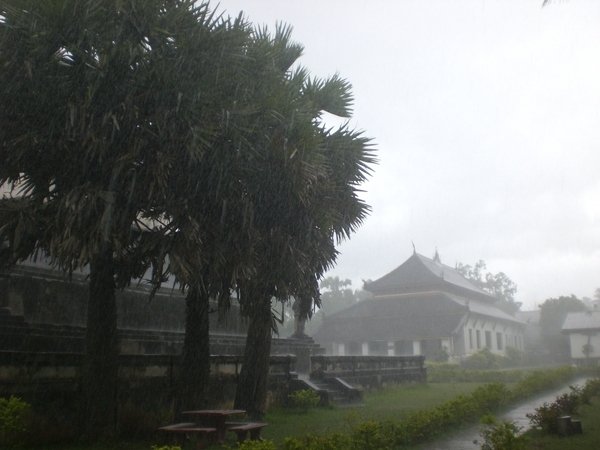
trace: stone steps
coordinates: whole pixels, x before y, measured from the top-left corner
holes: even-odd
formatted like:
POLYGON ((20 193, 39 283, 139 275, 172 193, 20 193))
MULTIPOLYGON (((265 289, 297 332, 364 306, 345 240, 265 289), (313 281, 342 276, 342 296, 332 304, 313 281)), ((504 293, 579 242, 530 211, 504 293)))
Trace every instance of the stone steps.
POLYGON ((330 404, 339 405, 355 405, 361 403, 362 399, 346 391, 337 383, 332 379, 311 379, 310 383, 317 388, 320 392, 325 393, 330 404))

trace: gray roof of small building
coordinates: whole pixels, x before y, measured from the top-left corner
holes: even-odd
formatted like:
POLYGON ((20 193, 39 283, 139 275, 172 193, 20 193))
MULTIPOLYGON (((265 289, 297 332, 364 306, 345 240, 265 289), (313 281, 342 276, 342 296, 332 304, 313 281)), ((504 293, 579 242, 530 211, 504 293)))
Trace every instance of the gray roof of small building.
POLYGON ((562 329, 562 333, 571 333, 579 331, 594 330, 600 330, 600 311, 587 311, 585 312, 572 312, 568 313, 563 324, 562 329))
POLYGON ((454 288, 459 291, 492 301, 496 298, 472 283, 454 269, 436 260, 430 259, 415 252, 412 256, 397 268, 375 281, 365 283, 365 289, 377 295, 388 294, 396 292, 402 292, 423 290, 435 286, 439 287, 454 288))

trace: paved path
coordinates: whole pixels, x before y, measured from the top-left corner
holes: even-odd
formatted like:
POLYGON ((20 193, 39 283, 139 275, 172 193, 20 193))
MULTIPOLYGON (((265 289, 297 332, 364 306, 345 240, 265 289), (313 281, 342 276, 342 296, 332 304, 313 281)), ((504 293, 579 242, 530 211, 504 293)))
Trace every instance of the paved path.
MULTIPOLYGON (((525 429, 529 428, 529 421, 526 417, 527 413, 534 412, 535 408, 546 402, 551 402, 559 395, 569 391, 569 385, 583 385, 587 379, 583 378, 574 381, 558 389, 533 398, 521 404, 506 412, 499 417, 502 420, 515 422, 517 426, 521 427, 525 429)), ((481 425, 478 424, 465 429, 453 436, 437 441, 423 445, 418 448, 425 450, 479 450, 481 445, 476 442, 481 439, 480 434, 481 425)))

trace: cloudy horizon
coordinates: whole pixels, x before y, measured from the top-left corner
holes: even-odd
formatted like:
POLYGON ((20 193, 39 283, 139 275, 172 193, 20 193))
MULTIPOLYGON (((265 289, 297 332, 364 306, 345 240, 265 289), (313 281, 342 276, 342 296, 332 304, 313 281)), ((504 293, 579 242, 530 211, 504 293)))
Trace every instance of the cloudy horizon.
POLYGON ((550 297, 573 294, 589 298, 600 285, 600 179, 596 174, 600 165, 600 51, 600 1, 554 1, 542 9, 542 1, 428 1, 374 2, 304 0, 297 2, 222 0, 218 9, 236 16, 241 9, 250 21, 273 28, 278 20, 294 26, 293 38, 306 48, 300 62, 316 76, 325 77, 337 72, 352 83, 356 105, 351 123, 374 139, 380 161, 365 189, 364 198, 372 207, 372 214, 351 240, 342 244, 337 266, 327 274, 352 279, 354 288, 361 288, 360 279, 376 279, 393 270, 413 253, 412 241, 418 252, 431 258, 437 248, 444 263, 452 267, 457 263, 472 264, 483 258, 491 272, 504 272, 519 286, 516 298, 529 310, 550 297))

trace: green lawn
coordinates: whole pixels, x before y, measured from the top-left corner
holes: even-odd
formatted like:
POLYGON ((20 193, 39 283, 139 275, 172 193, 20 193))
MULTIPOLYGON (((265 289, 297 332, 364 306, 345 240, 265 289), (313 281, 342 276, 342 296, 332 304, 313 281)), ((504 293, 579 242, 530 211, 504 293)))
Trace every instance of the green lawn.
POLYGON ((337 407, 331 408, 318 408, 304 414, 283 409, 273 410, 267 415, 266 420, 269 424, 263 434, 265 438, 279 442, 289 436, 301 436, 309 433, 320 434, 338 431, 345 431, 350 423, 365 420, 399 420, 406 415, 412 412, 436 406, 461 394, 468 394, 484 383, 431 383, 422 385, 404 385, 391 387, 364 393, 364 406, 348 408, 337 407))
POLYGON ((536 430, 530 430, 526 434, 529 440, 528 448, 531 450, 563 450, 567 449, 588 450, 595 450, 600 449, 600 398, 595 398, 591 405, 585 405, 580 407, 579 412, 579 416, 582 422, 583 434, 573 436, 563 437, 548 435, 536 430))
MULTIPOLYGON (((317 408, 305 413, 299 413, 284 409, 275 409, 269 412, 265 419, 270 425, 263 431, 263 437, 279 442, 289 436, 301 436, 309 433, 318 434, 336 431, 345 431, 350 423, 365 420, 398 420, 409 413, 441 404, 461 394, 468 394, 484 383, 432 383, 420 385, 400 385, 364 393, 364 405, 357 407, 348 407, 317 408)), ((80 444, 40 447, 46 450, 150 450, 152 442, 121 442, 115 443, 86 445, 80 444)), ((230 436, 232 444, 234 436, 230 436)), ((34 450, 40 450, 39 446, 34 450)))

